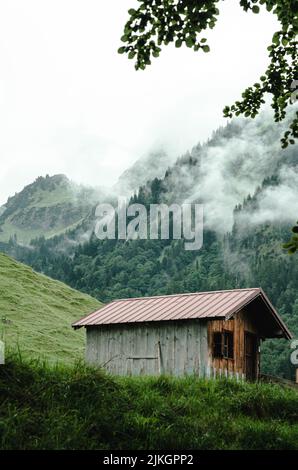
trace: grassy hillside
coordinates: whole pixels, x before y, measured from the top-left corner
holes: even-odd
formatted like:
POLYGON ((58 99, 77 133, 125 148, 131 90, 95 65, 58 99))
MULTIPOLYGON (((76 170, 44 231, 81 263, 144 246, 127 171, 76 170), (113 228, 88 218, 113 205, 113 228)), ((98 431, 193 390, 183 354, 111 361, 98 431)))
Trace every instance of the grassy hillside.
POLYGON ((17 262, 0 252, 0 338, 5 341, 6 347, 13 348, 19 347, 22 355, 33 357, 41 357, 52 362, 59 360, 67 363, 83 356, 84 346, 84 331, 73 331, 70 324, 75 320, 97 308, 101 305, 98 301, 89 296, 76 291, 59 282, 37 273, 27 266, 17 262))
POLYGON ((233 381, 213 380, 208 381, 191 377, 182 379, 164 378, 114 378, 98 370, 81 365, 70 367, 50 367, 32 363, 28 364, 10 358, 6 365, 0 367, 0 449, 7 449, 215 449, 298 449, 298 392, 267 384, 237 383, 233 381))

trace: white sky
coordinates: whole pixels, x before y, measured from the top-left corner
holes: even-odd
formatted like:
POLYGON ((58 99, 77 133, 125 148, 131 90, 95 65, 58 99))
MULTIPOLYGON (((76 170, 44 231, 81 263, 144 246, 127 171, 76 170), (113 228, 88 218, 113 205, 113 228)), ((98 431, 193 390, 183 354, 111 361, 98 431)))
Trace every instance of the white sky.
POLYGON ((238 1, 228 0, 220 4, 221 16, 215 29, 201 36, 210 38, 211 53, 207 54, 184 48, 167 47, 147 70, 135 72, 133 61, 117 53, 128 8, 136 5, 134 0, 0 0, 0 153, 1 163, 0 186, 0 204, 39 175, 63 173, 75 181, 95 185, 111 185, 128 165, 147 152, 163 147, 173 156, 178 156, 199 141, 204 141, 216 127, 226 122, 222 117, 222 108, 239 97, 245 87, 255 82, 262 73, 268 62, 266 49, 277 26, 272 14, 265 12, 259 15, 243 12, 238 1))

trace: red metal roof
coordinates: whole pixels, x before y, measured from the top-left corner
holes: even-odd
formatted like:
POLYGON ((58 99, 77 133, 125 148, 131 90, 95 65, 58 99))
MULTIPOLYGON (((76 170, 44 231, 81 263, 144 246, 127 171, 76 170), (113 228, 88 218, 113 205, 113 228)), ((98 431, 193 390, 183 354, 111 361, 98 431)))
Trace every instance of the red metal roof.
POLYGON ((87 326, 92 326, 108 324, 117 324, 141 322, 194 319, 211 318, 223 318, 228 319, 234 314, 257 297, 261 296, 284 332, 286 337, 291 337, 291 333, 287 329, 261 288, 250 288, 248 289, 240 289, 191 293, 137 298, 132 298, 117 300, 113 301, 100 309, 75 322, 72 326, 76 328, 87 326))

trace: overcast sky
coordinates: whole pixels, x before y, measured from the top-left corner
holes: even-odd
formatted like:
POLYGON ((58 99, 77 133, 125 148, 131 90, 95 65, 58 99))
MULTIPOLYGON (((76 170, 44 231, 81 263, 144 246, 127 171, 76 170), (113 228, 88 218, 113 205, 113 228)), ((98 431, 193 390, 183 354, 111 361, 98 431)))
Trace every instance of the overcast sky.
POLYGON ((277 26, 272 14, 265 12, 259 15, 243 12, 238 1, 228 0, 220 4, 221 16, 216 28, 203 36, 210 38, 211 53, 206 54, 183 48, 167 47, 147 70, 136 72, 132 61, 117 53, 128 8, 136 5, 134 0, 0 0, 0 152, 1 164, 0 187, 0 204, 39 175, 63 173, 75 181, 95 185, 112 185, 123 170, 142 155, 162 147, 176 157, 198 142, 206 140, 214 129, 225 122, 222 116, 222 108, 240 97, 242 90, 261 75, 268 62, 266 49, 277 26))

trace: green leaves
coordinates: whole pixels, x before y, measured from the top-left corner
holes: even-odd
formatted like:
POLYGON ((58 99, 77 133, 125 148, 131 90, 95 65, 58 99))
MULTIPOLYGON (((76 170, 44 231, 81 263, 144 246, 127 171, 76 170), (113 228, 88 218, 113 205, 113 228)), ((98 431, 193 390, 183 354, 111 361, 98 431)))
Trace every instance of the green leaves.
POLYGON ((279 34, 278 32, 274 34, 272 40, 273 44, 278 45, 280 44, 280 39, 279 34))
MULTIPOLYGON (((267 47, 270 62, 265 72, 260 78, 260 83, 256 82, 253 86, 246 89, 242 95, 242 101, 236 103, 234 110, 232 106, 229 116, 233 115, 256 116, 259 112, 261 107, 265 102, 264 98, 267 93, 272 96, 271 105, 274 111, 274 120, 278 122, 282 121, 286 115, 286 109, 291 104, 291 98, 293 94, 292 84, 295 77, 298 77, 298 51, 296 38, 298 33, 298 12, 291 9, 291 2, 278 0, 259 0, 259 3, 274 6, 273 12, 278 18, 282 25, 282 29, 276 32, 272 38, 272 43, 267 47)), ((289 145, 295 144, 295 139, 298 138, 298 112, 281 140, 281 147, 285 148, 289 145)), ((253 3, 257 3, 257 0, 240 0, 244 9, 255 9, 253 3)), ((224 110, 224 116, 228 115, 224 110)))
POLYGON ((177 39, 175 42, 175 47, 180 48, 181 47, 183 42, 182 39, 177 39))
POLYGON ((292 237, 288 242, 283 245, 283 248, 287 250, 288 252, 288 254, 292 254, 296 253, 297 250, 298 252, 298 236, 296 235, 295 234, 298 234, 298 220, 296 225, 292 228, 292 231, 294 234, 292 237))
MULTIPOLYGON (((172 43, 178 48, 185 46, 195 51, 201 50, 205 53, 211 51, 206 38, 199 38, 203 31, 213 28, 216 24, 219 13, 219 0, 205 0, 199 1, 181 0, 177 1, 171 0, 138 0, 138 9, 130 8, 128 12, 130 16, 125 26, 123 35, 120 39, 127 45, 118 49, 119 54, 127 53, 129 59, 135 59, 135 70, 143 70, 151 63, 151 59, 159 57, 161 50, 160 46, 172 43)), ((229 110, 225 108, 224 115, 228 117, 241 115, 255 117, 264 103, 264 96, 268 94, 272 97, 271 105, 274 111, 274 118, 277 123, 286 117, 286 107, 291 103, 291 84, 297 75, 298 51, 296 38, 298 33, 298 11, 293 6, 295 0, 239 0, 240 6, 247 12, 251 11, 255 14, 260 13, 260 5, 265 5, 268 11, 272 11, 281 25, 279 30, 273 35, 272 42, 267 48, 270 61, 269 65, 260 78, 253 86, 247 88, 242 95, 242 101, 237 102, 229 110)), ((298 137, 298 116, 289 127, 289 134, 285 134, 281 141, 283 148, 295 142, 295 138, 298 137)))
POLYGON ((192 47, 194 45, 194 41, 192 37, 187 37, 185 41, 187 47, 192 47))
POLYGON ((119 53, 127 53, 129 58, 135 58, 136 61, 135 66, 136 70, 143 69, 151 63, 151 58, 160 56, 161 48, 156 49, 156 45, 160 46, 170 44, 172 41, 178 49, 183 45, 196 51, 201 49, 205 52, 209 52, 210 48, 206 43, 206 38, 199 39, 199 34, 204 30, 214 27, 216 23, 219 12, 217 5, 219 0, 205 0, 192 2, 191 8, 188 0, 173 1, 169 0, 150 2, 147 0, 139 0, 139 5, 138 9, 129 9, 129 13, 130 17, 125 26, 123 35, 121 38, 122 42, 128 43, 126 49, 119 48, 119 53))

